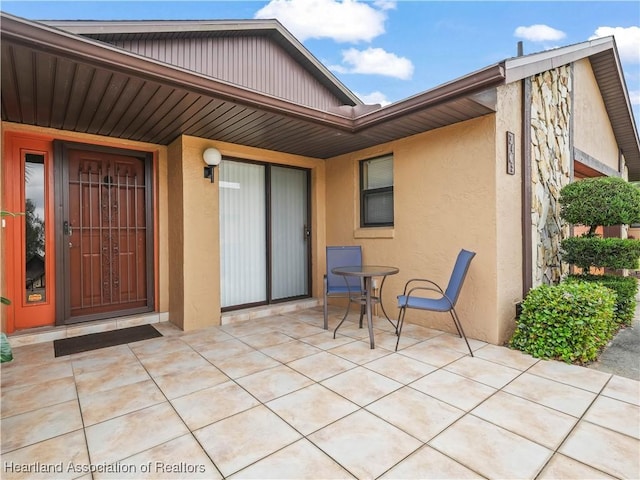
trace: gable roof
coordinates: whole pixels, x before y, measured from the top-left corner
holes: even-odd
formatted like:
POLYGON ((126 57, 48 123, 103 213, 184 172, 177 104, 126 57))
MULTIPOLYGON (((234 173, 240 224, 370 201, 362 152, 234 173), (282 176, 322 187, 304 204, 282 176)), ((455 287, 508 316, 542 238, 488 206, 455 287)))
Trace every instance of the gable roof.
MULTIPOLYGON (((185 40, 203 40, 195 48, 206 47, 206 40, 212 39, 265 38, 275 43, 290 56, 293 60, 336 97, 343 105, 357 105, 362 104, 361 100, 354 94, 301 44, 293 35, 276 20, 215 20, 157 21, 148 20, 136 21, 72 21, 43 21, 42 23, 65 31, 111 44, 118 45, 127 42, 156 43, 156 48, 172 48, 167 42, 185 40)), ((275 63, 276 59, 270 58, 270 63, 275 63)), ((277 63, 273 68, 282 68, 277 63)), ((237 63, 238 58, 230 60, 237 63)), ((242 54, 248 54, 245 48, 242 54)))
MULTIPOLYGON (((0 13, 2 60, 2 119, 7 121, 102 135, 166 145, 182 134, 319 158, 328 158, 495 112, 495 87, 545 70, 567 59, 590 58, 608 110, 614 132, 629 166, 631 180, 640 179, 640 145, 614 41, 610 38, 505 60, 382 108, 358 104, 348 90, 275 21, 209 22, 205 28, 222 34, 225 28, 266 28, 310 69, 346 101, 344 106, 321 110, 305 106, 126 51, 103 42, 43 24, 0 13)), ((98 35, 117 35, 113 32, 103 32, 98 35)), ((119 25, 121 31, 134 27, 119 25)))
POLYGON ((629 167, 632 179, 640 179, 640 151, 637 128, 620 61, 614 38, 610 36, 524 56, 512 58, 505 61, 506 83, 517 81, 544 71, 585 58, 589 59, 609 117, 617 143, 623 152, 629 167))

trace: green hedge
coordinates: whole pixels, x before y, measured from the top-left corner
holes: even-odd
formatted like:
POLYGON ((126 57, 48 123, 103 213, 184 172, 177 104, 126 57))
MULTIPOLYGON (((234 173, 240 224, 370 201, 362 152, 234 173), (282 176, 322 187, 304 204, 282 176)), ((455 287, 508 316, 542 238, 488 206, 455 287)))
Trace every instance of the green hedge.
POLYGON ((636 297, 638 290, 638 280, 634 277, 624 277, 612 275, 572 275, 566 278, 568 282, 584 281, 597 283, 613 290, 617 295, 614 317, 619 325, 632 325, 636 307, 636 297))
POLYGON ((590 266, 616 269, 634 269, 638 268, 640 256, 640 240, 615 238, 603 238, 591 236, 584 236, 580 237, 572 237, 562 240, 561 245, 561 253, 563 261, 577 266, 588 272, 590 266))
POLYGON ((554 286, 542 285, 531 290, 522 303, 522 313, 516 321, 516 329, 510 341, 511 347, 530 354, 537 358, 548 358, 559 359, 569 363, 578 362, 588 362, 596 359, 600 351, 608 342, 618 327, 614 319, 616 295, 613 291, 597 283, 573 281, 554 286))
POLYGON ((621 178, 613 177, 597 177, 582 180, 568 184, 561 189, 559 201, 562 206, 561 211, 561 217, 569 223, 584 225, 592 227, 635 223, 640 222, 640 189, 621 178))

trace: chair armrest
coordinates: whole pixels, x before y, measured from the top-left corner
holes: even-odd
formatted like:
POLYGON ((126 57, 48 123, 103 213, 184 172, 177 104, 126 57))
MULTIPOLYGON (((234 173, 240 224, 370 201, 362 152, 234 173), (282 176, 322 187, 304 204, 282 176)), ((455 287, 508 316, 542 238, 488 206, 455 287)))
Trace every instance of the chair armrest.
MULTIPOLYGON (((443 298, 447 300, 450 306, 450 307, 454 307, 453 303, 449 297, 438 287, 437 289, 428 287, 414 287, 408 291, 405 295, 405 307, 408 303, 408 301, 414 291, 433 291, 441 294, 443 298)), ((425 296, 421 298, 426 298, 425 296)))
POLYGON ((407 289, 411 283, 417 282, 421 282, 430 284, 436 287, 438 292, 443 294, 444 292, 441 287, 431 280, 419 278, 415 278, 407 281, 404 288, 403 293, 403 295, 407 295, 407 289))

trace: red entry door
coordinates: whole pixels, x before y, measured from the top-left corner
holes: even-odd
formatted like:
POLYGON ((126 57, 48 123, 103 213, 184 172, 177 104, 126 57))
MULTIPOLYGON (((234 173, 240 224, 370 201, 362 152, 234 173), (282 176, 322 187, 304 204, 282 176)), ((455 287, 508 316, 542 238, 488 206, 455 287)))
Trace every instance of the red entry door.
POLYGON ((152 242, 150 215, 151 196, 145 157, 107 151, 65 147, 64 152, 66 169, 65 180, 67 193, 64 197, 62 228, 63 247, 66 259, 64 282, 66 286, 64 323, 70 323, 151 310, 153 306, 151 275, 150 271, 152 242))

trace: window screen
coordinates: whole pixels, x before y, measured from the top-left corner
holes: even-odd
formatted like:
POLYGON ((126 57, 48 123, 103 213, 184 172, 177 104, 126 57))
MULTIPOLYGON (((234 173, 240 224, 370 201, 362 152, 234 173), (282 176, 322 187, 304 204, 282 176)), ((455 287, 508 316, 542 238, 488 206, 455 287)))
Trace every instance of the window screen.
POLYGON ((361 227, 392 226, 394 221, 393 208, 393 158, 391 154, 386 156, 362 161, 360 164, 361 204, 361 227))

